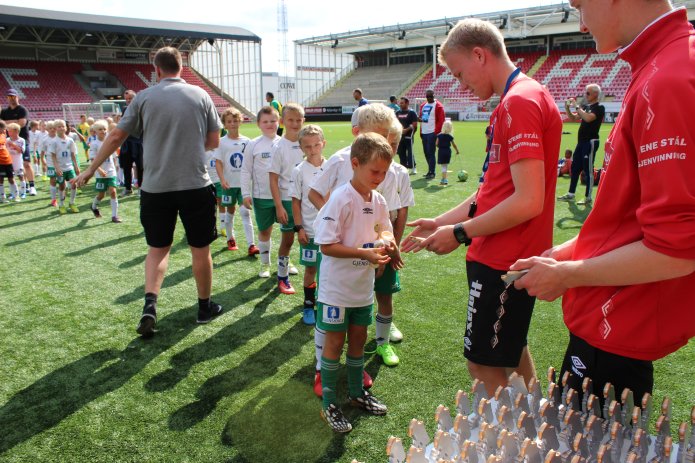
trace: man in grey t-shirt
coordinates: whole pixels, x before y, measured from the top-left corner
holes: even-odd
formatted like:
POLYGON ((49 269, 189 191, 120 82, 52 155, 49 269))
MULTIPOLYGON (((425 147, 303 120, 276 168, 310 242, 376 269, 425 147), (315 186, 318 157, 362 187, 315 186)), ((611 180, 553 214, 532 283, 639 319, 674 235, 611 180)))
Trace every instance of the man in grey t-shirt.
POLYGON ((145 306, 136 331, 143 336, 153 335, 156 322, 156 303, 167 266, 177 215, 181 218, 192 255, 192 266, 199 299, 198 323, 207 323, 222 312, 222 306, 210 300, 212 281, 212 261, 209 245, 217 236, 215 212, 216 208, 215 191, 205 166, 205 151, 214 149, 219 145, 220 122, 214 105, 209 95, 200 88, 187 84, 180 76, 182 65, 180 53, 173 47, 164 47, 156 53, 153 63, 160 83, 141 92, 133 99, 120 123, 107 137, 93 162, 74 182, 78 187, 87 182, 106 158, 117 149, 130 134, 141 137, 143 141, 143 168, 146 181, 141 190, 140 218, 149 248, 145 264, 145 306))

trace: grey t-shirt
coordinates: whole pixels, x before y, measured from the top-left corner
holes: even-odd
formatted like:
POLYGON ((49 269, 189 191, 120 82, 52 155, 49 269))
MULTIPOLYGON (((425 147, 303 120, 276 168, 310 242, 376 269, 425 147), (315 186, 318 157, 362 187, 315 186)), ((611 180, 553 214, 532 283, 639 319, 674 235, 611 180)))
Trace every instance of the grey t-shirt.
POLYGON ((144 175, 143 190, 149 193, 159 193, 202 188, 211 184, 205 163, 205 140, 208 132, 218 132, 221 126, 217 112, 209 95, 201 88, 187 84, 182 78, 164 78, 156 85, 140 92, 133 100, 118 125, 119 128, 135 136, 141 136, 143 143, 143 165, 144 175))

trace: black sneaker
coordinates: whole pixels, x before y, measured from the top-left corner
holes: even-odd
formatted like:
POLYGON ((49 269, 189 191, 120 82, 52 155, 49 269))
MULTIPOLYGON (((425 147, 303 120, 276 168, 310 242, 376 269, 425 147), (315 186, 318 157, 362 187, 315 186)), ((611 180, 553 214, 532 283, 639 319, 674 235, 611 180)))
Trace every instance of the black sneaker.
POLYGON ((341 433, 346 433, 352 431, 352 425, 343 414, 341 409, 334 404, 330 404, 327 409, 321 409, 321 416, 333 431, 341 433))
POLYGON ((222 313, 223 309, 221 305, 212 301, 211 300, 207 308, 199 307, 197 322, 199 324, 205 324, 210 322, 216 317, 222 313))
POLYGON ((387 407, 382 403, 374 396, 370 392, 363 390, 362 396, 355 398, 350 397, 350 403, 354 406, 362 409, 373 415, 382 416, 387 414, 387 407))
POLYGON ((90 208, 93 213, 96 219, 97 218, 101 218, 101 214, 98 207, 90 207, 90 208))
POLYGON ((144 337, 149 337, 153 335, 155 331, 154 329, 157 321, 156 310, 153 305, 146 305, 143 309, 143 313, 136 329, 137 333, 144 337))

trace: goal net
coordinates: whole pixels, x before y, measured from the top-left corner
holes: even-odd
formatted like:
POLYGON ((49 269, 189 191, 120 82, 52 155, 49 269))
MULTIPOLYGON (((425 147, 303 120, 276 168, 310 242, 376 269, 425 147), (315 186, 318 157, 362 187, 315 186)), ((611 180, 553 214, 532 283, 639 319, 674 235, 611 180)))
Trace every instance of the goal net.
POLYGON ((102 101, 87 103, 66 103, 62 104, 63 116, 66 121, 72 124, 79 124, 81 115, 85 115, 88 119, 90 117, 95 120, 104 119, 116 115, 120 115, 122 112, 121 108, 125 105, 125 100, 100 100, 102 101))
MULTIPOLYGON (((472 96, 459 97, 437 98, 444 106, 447 117, 460 121, 485 121, 489 120, 490 115, 499 102, 499 97, 494 97, 486 101, 482 101, 476 97, 472 96)), ((413 109, 419 114, 421 107, 427 103, 427 99, 419 97, 415 99, 415 106, 413 109)))

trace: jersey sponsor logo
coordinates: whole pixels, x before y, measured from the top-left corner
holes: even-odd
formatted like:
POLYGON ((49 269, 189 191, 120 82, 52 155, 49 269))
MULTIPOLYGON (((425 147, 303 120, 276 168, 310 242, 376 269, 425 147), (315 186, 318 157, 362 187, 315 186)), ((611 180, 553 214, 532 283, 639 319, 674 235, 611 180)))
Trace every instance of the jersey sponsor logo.
POLYGON ((373 209, 369 207, 366 207, 362 209, 362 213, 368 215, 373 215, 373 209))
POLYGON ((583 378, 585 373, 584 371, 579 371, 582 370, 586 370, 587 368, 585 365, 578 356, 571 356, 572 367, 572 371, 578 376, 583 378))
POLYGON ((313 250, 311 249, 304 249, 303 252, 303 260, 307 262, 316 262, 316 257, 317 253, 313 250))
POLYGON ((267 159, 271 158, 271 153, 269 152, 262 152, 261 154, 261 158, 263 159, 267 159))
POLYGON ((335 221, 335 219, 332 219, 334 218, 328 216, 324 216, 323 218, 322 216, 322 220, 327 221, 335 221))
POLYGON ((476 306, 476 301, 480 298, 483 285, 477 280, 471 283, 471 287, 469 293, 466 330, 464 338, 464 348, 470 351, 472 342, 471 343, 470 337, 472 336, 473 322, 473 316, 477 311, 476 306))
POLYGON ((236 152, 238 153, 234 153, 230 156, 229 161, 231 166, 236 169, 240 169, 242 166, 243 161, 243 157, 242 153, 236 152))
POLYGON ((340 324, 344 323, 345 308, 336 306, 323 306, 323 322, 327 324, 340 324))

